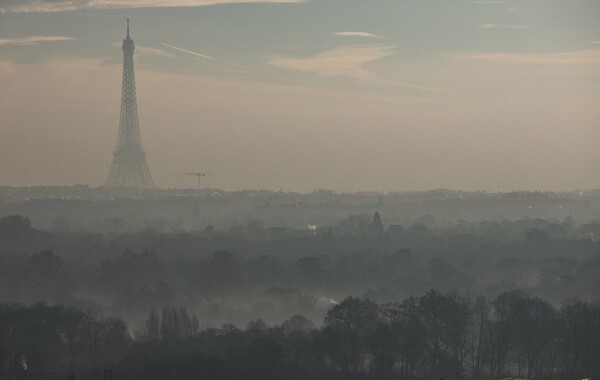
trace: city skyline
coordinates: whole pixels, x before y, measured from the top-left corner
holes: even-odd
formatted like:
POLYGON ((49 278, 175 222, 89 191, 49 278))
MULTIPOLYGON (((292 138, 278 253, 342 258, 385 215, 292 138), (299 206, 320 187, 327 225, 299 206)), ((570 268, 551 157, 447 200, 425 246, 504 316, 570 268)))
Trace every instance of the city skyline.
POLYGON ((441 188, 503 190, 559 190, 600 187, 598 140, 600 136, 600 47, 599 4, 581 1, 463 1, 450 4, 402 1, 184 1, 158 2, 62 1, 58 2, 13 0, 0 3, 0 62, 1 108, 0 177, 3 185, 102 184, 109 167, 105 153, 113 149, 121 73, 120 41, 125 18, 130 17, 136 26, 136 58, 140 115, 149 162, 158 187, 193 187, 194 181, 180 173, 201 170, 208 174, 205 185, 227 189, 262 188, 307 191, 322 187, 345 191, 370 190, 412 190, 441 188))

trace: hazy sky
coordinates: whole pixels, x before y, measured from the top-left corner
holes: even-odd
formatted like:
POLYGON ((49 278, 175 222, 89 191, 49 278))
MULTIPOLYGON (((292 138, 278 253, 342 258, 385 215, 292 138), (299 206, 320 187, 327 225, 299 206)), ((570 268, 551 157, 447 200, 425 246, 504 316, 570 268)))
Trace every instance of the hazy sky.
POLYGON ((107 176, 116 142, 119 116, 122 54, 119 45, 125 34, 125 17, 131 17, 131 34, 136 43, 136 73, 141 132, 150 170, 158 187, 191 187, 196 179, 181 174, 188 171, 206 171, 206 185, 228 189, 257 188, 309 191, 319 187, 341 190, 407 190, 441 188, 502 190, 535 189, 600 188, 600 1, 590 0, 284 0, 265 2, 246 0, 0 0, 0 185, 102 184, 107 176))

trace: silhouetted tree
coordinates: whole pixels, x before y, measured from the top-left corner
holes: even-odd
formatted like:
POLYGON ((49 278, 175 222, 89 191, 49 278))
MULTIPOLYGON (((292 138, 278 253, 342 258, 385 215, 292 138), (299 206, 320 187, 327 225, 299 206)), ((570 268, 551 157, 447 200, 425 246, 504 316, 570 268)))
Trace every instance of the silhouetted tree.
POLYGON ((482 358, 484 347, 484 345, 489 344, 489 337, 491 305, 489 301, 484 296, 478 296, 472 306, 473 319, 474 323, 472 327, 471 348, 472 377, 476 380, 480 379, 482 375, 482 358))
POLYGON ((558 318, 559 322, 558 339, 559 348, 563 359, 564 376, 577 376, 577 378, 594 378, 600 375, 600 331, 600 305, 590 303, 575 299, 565 304, 560 311, 558 318))
POLYGON ((215 296, 219 297, 223 306, 225 305, 225 299, 228 295, 241 291, 242 277, 240 272, 239 265, 233 254, 226 250, 220 250, 214 252, 213 256, 210 261, 202 263, 199 269, 199 273, 197 278, 196 285, 201 294, 210 299, 215 296))
POLYGON ((161 330, 160 318, 155 309, 152 309, 145 323, 146 331, 146 338, 150 340, 156 340, 160 339, 161 335, 160 336, 161 330))
POLYGON ((348 297, 339 304, 332 307, 328 312, 325 318, 325 324, 329 329, 332 339, 332 350, 335 356, 341 360, 340 365, 345 369, 351 368, 354 373, 358 373, 361 367, 361 361, 367 347, 367 340, 372 331, 376 328, 380 313, 378 305, 371 300, 352 297, 348 297))
POLYGON ((9 215, 0 218, 0 234, 17 234, 31 230, 31 222, 29 218, 19 215, 9 215))

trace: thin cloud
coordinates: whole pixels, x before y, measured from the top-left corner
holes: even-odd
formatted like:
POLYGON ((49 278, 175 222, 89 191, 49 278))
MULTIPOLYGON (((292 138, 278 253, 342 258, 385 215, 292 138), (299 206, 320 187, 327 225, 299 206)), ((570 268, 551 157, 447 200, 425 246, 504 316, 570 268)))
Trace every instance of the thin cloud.
POLYGON ((239 4, 262 3, 298 3, 304 0, 168 0, 164 1, 160 0, 2 0, 0 3, 0 13, 10 12, 19 13, 24 13, 35 12, 39 13, 48 12, 62 12, 79 10, 84 9, 110 9, 133 8, 155 8, 178 7, 195 7, 222 4, 239 4))
POLYGON ((483 24, 477 25, 478 28, 485 29, 525 29, 529 28, 527 26, 517 25, 494 24, 490 23, 485 23, 487 24, 483 24))
POLYGON ((268 63, 273 66, 315 74, 324 77, 346 76, 357 79, 370 80, 377 78, 376 74, 364 68, 365 63, 376 61, 394 54, 391 47, 387 46, 364 46, 362 47, 347 47, 334 49, 308 58, 298 58, 281 56, 273 57, 268 63))
MULTIPOLYGON (((164 57, 168 58, 175 57, 175 55, 168 52, 162 49, 158 48, 150 47, 146 46, 136 45, 135 48, 135 54, 139 56, 147 56, 164 57)), ((122 45, 122 41, 112 43, 112 46, 119 47, 119 49, 122 45)))
POLYGON ((470 1, 470 3, 475 4, 486 5, 490 5, 503 4, 503 1, 499 0, 472 0, 474 1, 470 1))
POLYGON ((600 40, 595 40, 597 41, 591 41, 590 44, 595 45, 600 45, 600 40))
POLYGON ((573 65, 577 66, 586 65, 600 65, 600 49, 592 49, 589 50, 569 52, 551 53, 495 53, 469 54, 461 56, 461 59, 494 63, 529 65, 573 65))
POLYGON ((161 49, 157 48, 142 46, 136 46, 135 52, 139 55, 147 56, 166 57, 174 57, 174 55, 161 49))
POLYGON ((363 80, 385 85, 389 85, 416 90, 461 94, 464 92, 441 88, 421 85, 412 83, 382 79, 375 73, 368 70, 364 67, 367 63, 373 62, 390 56, 394 54, 393 47, 389 46, 360 46, 356 47, 347 47, 334 49, 308 58, 274 57, 268 62, 270 65, 287 69, 311 73, 323 77, 338 77, 342 76, 356 79, 363 80))
POLYGON ((62 41, 75 40, 75 38, 68 36, 52 35, 47 36, 34 36, 15 38, 0 38, 0 46, 21 46, 36 45, 41 43, 62 41))
POLYGON ((335 33, 335 35, 345 37, 352 37, 371 38, 387 38, 384 36, 366 32, 355 32, 349 31, 347 32, 339 32, 335 33))
POLYGON ((210 56, 206 55, 196 52, 178 47, 164 43, 161 43, 161 45, 167 47, 183 52, 202 58, 208 60, 215 60, 210 56))
POLYGON ((210 56, 193 51, 164 43, 161 43, 162 46, 168 47, 172 49, 192 55, 196 57, 201 58, 200 61, 201 62, 208 65, 220 68, 225 70, 232 71, 237 73, 250 74, 250 72, 238 69, 239 65, 233 63, 227 62, 221 62, 217 60, 210 56))

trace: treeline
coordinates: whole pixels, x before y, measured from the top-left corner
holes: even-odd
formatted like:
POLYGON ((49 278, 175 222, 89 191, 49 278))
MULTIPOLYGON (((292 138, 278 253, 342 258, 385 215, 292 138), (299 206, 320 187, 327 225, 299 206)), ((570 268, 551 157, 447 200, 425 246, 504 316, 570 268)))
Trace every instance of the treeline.
POLYGON ((19 304, 0 304, 0 377, 13 378, 65 379, 64 374, 73 372, 86 373, 95 368, 104 368, 117 361, 125 355, 132 342, 126 323, 116 318, 100 318, 78 309, 40 304, 27 307, 19 304))
POLYGON ((242 325, 255 318, 275 323, 293 314, 302 314, 317 322, 323 318, 330 299, 340 300, 349 295, 361 295, 381 303, 399 301, 411 294, 421 294, 432 288, 461 291, 492 297, 505 291, 519 289, 558 305, 562 300, 574 296, 590 301, 600 301, 600 244, 593 236, 600 236, 600 222, 580 226, 570 220, 560 223, 536 220, 457 224, 447 229, 437 229, 426 224, 403 227, 385 224, 382 215, 348 217, 326 230, 317 229, 312 236, 269 238, 269 230, 253 220, 235 235, 209 230, 198 233, 162 233, 151 231, 135 234, 97 234, 86 232, 49 232, 35 229, 28 218, 16 215, 0 218, 0 302, 21 302, 25 304, 44 302, 88 309, 134 321, 144 318, 152 308, 158 309, 167 304, 182 305, 195 312, 201 320, 217 323, 230 322, 242 325))
POLYGON ((201 231, 210 225, 221 231, 236 229, 252 219, 261 220, 265 225, 275 227, 271 234, 281 236, 282 229, 301 230, 310 224, 320 228, 333 225, 349 215, 372 214, 376 210, 382 214, 384 224, 409 226, 422 223, 424 218, 436 221, 441 228, 459 221, 539 219, 560 220, 570 216, 581 222, 596 220, 600 217, 599 203, 600 190, 553 193, 529 192, 497 193, 438 190, 423 192, 383 193, 379 192, 345 193, 323 190, 305 194, 250 190, 227 192, 215 189, 204 189, 200 192, 190 189, 153 190, 92 188, 78 187, 40 187, 20 188, 0 187, 0 215, 28 214, 39 228, 58 231, 85 230, 103 233, 120 232, 134 233, 150 228, 160 232, 201 231))
POLYGON ((39 305, 31 307, 4 305, 0 307, 1 375, 14 376, 25 370, 34 378, 61 379, 65 374, 76 373, 79 379, 92 379, 103 368, 111 368, 116 378, 132 380, 175 379, 274 379, 491 379, 515 376, 537 379, 594 378, 600 375, 600 305, 573 299, 557 309, 544 300, 518 292, 503 293, 491 300, 481 297, 472 300, 468 295, 432 290, 419 297, 410 297, 401 302, 380 304, 365 298, 349 297, 329 308, 321 327, 317 328, 305 317, 297 315, 272 328, 260 320, 250 322, 244 331, 228 323, 219 328, 200 328, 198 319, 184 308, 165 307, 160 311, 151 311, 145 322, 134 328, 135 339, 130 338, 123 322, 111 319, 99 319, 77 310, 39 305))
MULTIPOLYGON (((161 333, 142 337, 117 367, 131 379, 159 379, 156 373, 174 373, 176 378, 189 379, 200 373, 215 379, 302 379, 363 378, 382 379, 393 378, 490 379, 514 376, 538 379, 595 378, 600 374, 600 305, 572 299, 558 310, 544 300, 518 292, 503 293, 491 301, 481 296, 473 300, 468 296, 452 292, 446 293, 432 290, 420 297, 410 297, 402 302, 379 304, 369 299, 349 297, 327 311, 322 328, 317 329, 303 316, 297 315, 279 325, 269 327, 261 320, 252 322, 242 331, 228 324, 219 329, 205 329, 196 334, 178 335, 179 339, 161 333)), ((158 326, 154 311, 146 324, 158 326)))

